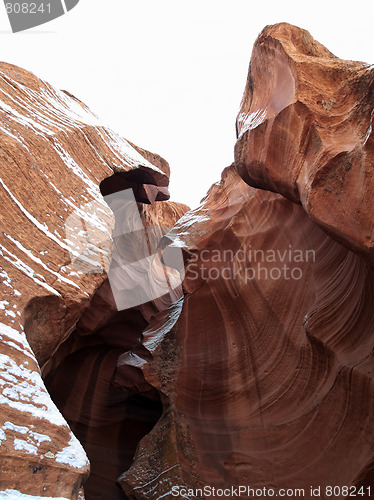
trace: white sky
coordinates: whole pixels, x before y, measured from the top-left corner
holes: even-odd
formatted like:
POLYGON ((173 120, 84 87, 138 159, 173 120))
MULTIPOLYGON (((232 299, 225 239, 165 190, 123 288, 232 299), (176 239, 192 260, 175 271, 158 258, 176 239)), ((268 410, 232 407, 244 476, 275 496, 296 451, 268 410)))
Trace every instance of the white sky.
POLYGON ((309 30, 313 36, 339 57, 374 63, 374 0, 308 0, 266 0, 80 0, 79 4, 65 16, 26 32, 12 34, 4 6, 0 3, 0 60, 24 67, 59 88, 67 90, 83 101, 113 129, 139 146, 162 155, 171 165, 171 199, 195 207, 213 182, 219 180, 222 169, 232 163, 235 140, 235 121, 244 89, 252 47, 257 35, 265 25, 285 21, 309 30))

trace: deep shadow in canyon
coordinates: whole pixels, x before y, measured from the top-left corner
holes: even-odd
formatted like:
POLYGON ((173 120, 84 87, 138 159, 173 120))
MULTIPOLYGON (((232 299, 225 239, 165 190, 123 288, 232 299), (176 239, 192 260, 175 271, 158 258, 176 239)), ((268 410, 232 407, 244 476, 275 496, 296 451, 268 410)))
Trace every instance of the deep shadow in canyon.
MULTIPOLYGON (((99 309, 105 318, 104 308, 97 305, 105 303, 101 288, 89 308, 85 311, 75 330, 44 368, 45 383, 52 398, 68 422, 72 430, 83 446, 91 463, 91 472, 85 487, 86 500, 123 500, 128 498, 116 482, 119 476, 130 467, 139 441, 154 427, 162 414, 162 406, 158 393, 140 380, 140 372, 134 372, 134 380, 128 379, 127 389, 116 382, 117 365, 121 355, 129 351, 139 343, 142 331, 147 323, 139 310, 134 309, 113 313, 107 324, 94 329, 93 320, 99 309), (88 330, 89 325, 93 328, 93 332, 88 330)), ((108 291, 108 286, 105 282, 102 288, 108 291)))

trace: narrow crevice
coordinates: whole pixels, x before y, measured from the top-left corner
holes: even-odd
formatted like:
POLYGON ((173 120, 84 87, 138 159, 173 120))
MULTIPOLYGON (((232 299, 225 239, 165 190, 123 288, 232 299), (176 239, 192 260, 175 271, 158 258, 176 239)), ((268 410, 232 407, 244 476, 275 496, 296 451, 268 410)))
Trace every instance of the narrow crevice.
POLYGON ((145 381, 138 380, 143 376, 139 370, 126 372, 126 388, 119 383, 117 375, 120 356, 136 347, 141 342, 141 333, 148 324, 138 309, 132 309, 111 314, 106 323, 95 328, 98 322, 92 321, 97 315, 97 303, 103 300, 100 288, 98 292, 99 299, 94 297, 90 307, 85 311, 77 325, 76 329, 60 347, 42 370, 46 386, 51 397, 66 419, 70 427, 85 449, 91 464, 91 472, 85 487, 85 500, 122 500, 128 498, 117 483, 118 477, 130 467, 140 440, 151 431, 161 416, 162 406, 158 392, 145 381), (129 379, 134 372, 134 380, 129 379), (90 332, 88 326, 93 327, 90 332))
MULTIPOLYGON (((86 500, 124 500, 128 498, 117 482, 118 478, 130 468, 139 442, 150 432, 161 417, 162 405, 158 391, 149 385, 140 369, 126 365, 125 358, 134 350, 142 353, 142 332, 148 328, 150 316, 158 310, 152 302, 146 303, 138 302, 139 306, 119 309, 108 278, 96 291, 88 307, 83 312, 73 331, 44 364, 42 371, 47 390, 85 450, 92 466, 90 475, 84 487, 86 500)), ((117 270, 120 251, 125 263, 130 264, 141 259, 141 244, 147 245, 147 231, 140 232, 135 239, 127 226, 122 234, 124 224, 132 228, 133 220, 142 220, 141 203, 151 203, 168 197, 167 187, 156 186, 146 170, 136 171, 123 174, 116 174, 104 180, 99 186, 103 196, 118 194, 106 199, 114 213, 116 220, 115 232, 121 231, 115 242, 116 249, 112 256, 112 266, 117 270), (132 189, 134 202, 122 199, 120 191, 132 189)), ((137 280, 120 283, 131 295, 138 286, 137 280)), ((153 235, 158 241, 164 232, 156 231, 158 235, 153 235)), ((147 256, 151 253, 148 247, 147 256)))

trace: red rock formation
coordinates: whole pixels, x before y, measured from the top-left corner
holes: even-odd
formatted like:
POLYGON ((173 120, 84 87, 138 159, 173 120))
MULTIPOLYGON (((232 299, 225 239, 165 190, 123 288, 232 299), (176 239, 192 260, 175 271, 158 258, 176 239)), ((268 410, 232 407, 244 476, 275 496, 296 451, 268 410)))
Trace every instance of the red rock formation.
POLYGON ((283 23, 264 28, 254 45, 246 88, 237 121, 239 139, 235 148, 235 159, 239 174, 250 185, 280 193, 292 201, 300 202, 313 220, 339 241, 374 262, 373 211, 374 184, 371 172, 374 159, 374 136, 372 127, 374 90, 374 69, 367 64, 338 59, 322 45, 313 39, 307 31, 283 23))
MULTIPOLYGON (((244 485, 262 489, 303 488, 306 498, 311 498, 310 487, 321 487, 321 498, 329 498, 328 486, 368 487, 373 481, 373 380, 374 314, 373 309, 372 226, 373 147, 371 121, 373 110, 373 71, 363 64, 338 60, 304 31, 284 24, 266 28, 255 44, 246 91, 238 121, 239 138, 235 149, 235 165, 225 171, 220 185, 214 185, 200 208, 185 215, 174 228, 175 244, 182 247, 189 259, 184 282, 185 298, 157 316, 143 334, 143 347, 136 347, 126 363, 142 371, 146 380, 162 394, 163 414, 153 431, 141 441, 132 467, 119 480, 128 497, 138 499, 173 498, 173 487, 191 488, 190 492, 174 489, 191 498, 205 498, 199 487, 229 488, 244 485), (246 185, 235 172, 253 187, 246 185)), ((242 492, 242 498, 260 497, 251 491, 242 492)), ((363 497, 369 497, 369 490, 359 490, 363 497)))
POLYGON ((0 138, 1 172, 0 180, 1 232, 0 236, 1 268, 0 332, 1 349, 0 444, 1 448, 0 491, 13 490, 29 494, 76 499, 89 470, 86 455, 48 395, 41 379, 37 359, 42 366, 72 331, 95 292, 105 281, 111 252, 110 236, 113 225, 113 215, 101 196, 99 185, 105 194, 132 187, 139 201, 148 202, 167 197, 169 166, 164 160, 132 145, 101 124, 97 117, 73 96, 55 89, 26 71, 11 65, 0 64, 0 138), (89 261, 95 273, 88 274, 81 272, 80 236, 73 226, 68 227, 68 220, 99 237, 100 248, 95 247, 89 261))
MULTIPOLYGON (((175 304, 167 317, 162 312, 145 330, 142 348, 134 349, 134 356, 147 381, 161 392, 164 406, 162 417, 151 433, 142 440, 133 465, 121 478, 121 483, 129 498, 143 499, 172 498, 172 487, 182 486, 192 489, 205 486, 220 488, 243 485, 259 488, 305 488, 305 497, 310 498, 310 486, 353 485, 361 473, 370 469, 373 453, 373 337, 374 315, 372 304, 374 270, 358 256, 335 241, 317 226, 299 205, 291 202, 280 195, 248 187, 231 167, 225 171, 221 183, 212 188, 201 208, 186 214, 175 227, 176 244, 183 245, 191 257, 186 271, 184 302, 175 304)), ((241 498, 253 498, 250 494, 243 493, 241 498)))
MULTIPOLYGON (((373 72, 361 63, 341 62, 299 28, 283 24, 265 28, 255 45, 239 122, 234 164, 223 172, 221 182, 213 185, 200 208, 186 213, 159 243, 162 226, 171 226, 187 208, 166 202, 139 207, 143 225, 157 227, 144 246, 157 249, 165 262, 182 248, 186 261, 183 295, 180 286, 147 303, 117 312, 115 296, 104 274, 74 275, 67 253, 55 246, 57 235, 45 240, 55 265, 69 267, 69 278, 80 287, 78 292, 70 293, 66 281, 52 273, 53 280, 48 282, 45 268, 51 261, 42 261, 21 293, 29 293, 23 319, 28 337, 40 359, 48 359, 42 371, 49 391, 89 454, 93 469, 86 486, 87 498, 154 500, 162 498, 205 498, 197 488, 226 488, 225 497, 236 498, 239 486, 272 491, 281 496, 280 489, 303 488, 305 498, 313 498, 309 487, 321 488, 319 498, 332 498, 326 487, 366 487, 355 495, 368 498, 374 470, 373 339, 374 315, 371 219, 372 157, 373 72), (41 292, 49 299, 41 302, 39 288, 48 285, 61 294, 41 292)), ((9 415, 0 437, 15 441, 16 449, 11 449, 6 486, 41 494, 42 479, 48 488, 45 494, 76 498, 88 466, 58 468, 57 454, 47 455, 50 434, 56 450, 64 448, 71 434, 60 420, 57 426, 16 411, 15 403, 1 401, 9 415), (33 463, 29 459, 30 451, 14 440, 16 433, 27 433, 28 444, 38 448, 33 463), (15 415, 26 429, 13 429, 15 415), (30 485, 31 472, 37 480, 30 485)), ((164 199, 167 167, 160 158, 135 147, 136 152, 159 168, 130 164, 131 170, 113 174, 102 165, 84 170, 105 195, 132 186, 139 202, 164 199)), ((34 368, 32 378, 25 365, 27 355, 35 367, 33 355, 21 334, 4 326, 7 337, 1 348, 11 350, 1 382, 11 399, 19 386, 38 393, 33 408, 41 408, 47 395, 34 368), (35 387, 29 388, 25 378, 31 378, 35 387), (24 385, 16 386, 17 375, 24 385)), ((62 155, 60 169, 70 165, 69 155, 81 154, 70 138, 90 135, 89 152, 100 127, 83 126, 67 133, 55 132, 70 152, 62 155)), ((97 264, 84 260, 78 237, 72 246, 80 251, 72 260, 80 266, 86 263, 91 271, 108 268, 102 257, 111 253, 109 245, 95 254, 97 264)), ((135 247, 125 245, 125 233, 115 242, 120 252, 138 259, 135 247)), ((33 220, 44 215, 42 200, 26 207, 33 220)), ((108 232, 114 223, 104 206, 101 220, 108 232)), ((68 214, 61 195, 57 208, 64 221, 68 214)), ((240 498, 266 496, 245 488, 240 498)), ((137 273, 128 276, 136 294, 137 273)), ((15 218, 18 205, 9 189, 15 218)), ((51 137, 42 148, 57 147, 51 137)), ((31 240, 20 230, 21 245, 31 240)), ((34 130, 29 142, 42 140, 34 130)), ((211 498, 222 498, 222 494, 208 490, 211 498)), ((44 411, 55 411, 48 398, 44 411)), ((160 279, 163 268, 157 267, 154 276, 160 279)), ((335 497, 345 497, 342 489, 335 497)))

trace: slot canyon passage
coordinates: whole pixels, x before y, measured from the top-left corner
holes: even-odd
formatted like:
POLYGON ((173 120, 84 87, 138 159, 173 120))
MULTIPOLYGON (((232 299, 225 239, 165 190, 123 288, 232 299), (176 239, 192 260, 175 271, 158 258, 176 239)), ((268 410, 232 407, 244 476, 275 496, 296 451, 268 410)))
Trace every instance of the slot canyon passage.
POLYGON ((337 58, 303 29, 284 23, 265 27, 254 44, 244 95, 236 123, 237 139, 233 163, 227 167, 196 210, 169 200, 169 165, 164 159, 125 140, 103 124, 82 102, 66 91, 60 91, 21 68, 0 63, 0 211, 1 291, 0 498, 92 500, 204 498, 236 497, 235 488, 242 487, 240 498, 258 498, 260 490, 278 494, 283 490, 304 491, 303 498, 331 498, 329 487, 336 487, 333 498, 345 498, 347 489, 363 499, 374 495, 374 383, 373 162, 374 66, 337 58), (320 488, 320 495, 312 495, 311 488, 320 488))

